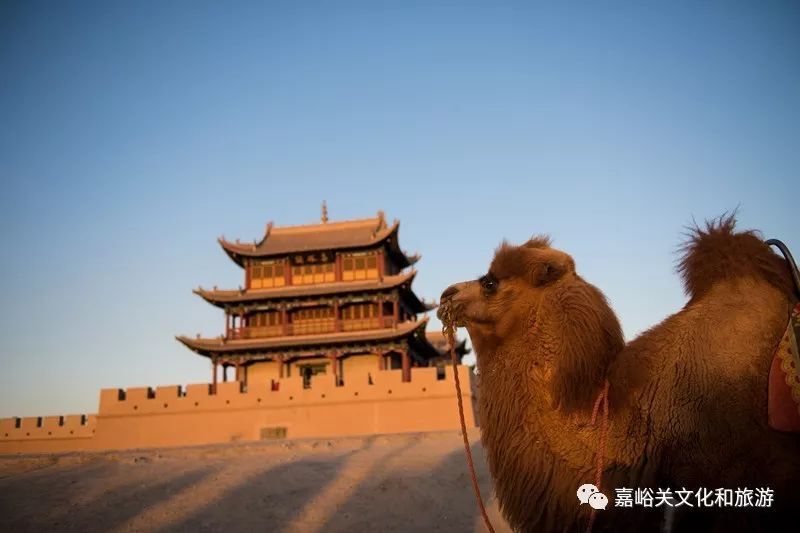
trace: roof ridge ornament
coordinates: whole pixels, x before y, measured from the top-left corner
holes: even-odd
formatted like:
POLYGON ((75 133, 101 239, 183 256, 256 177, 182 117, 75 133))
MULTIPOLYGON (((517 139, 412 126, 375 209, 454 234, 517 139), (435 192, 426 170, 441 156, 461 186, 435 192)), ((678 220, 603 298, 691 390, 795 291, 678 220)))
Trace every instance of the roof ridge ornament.
POLYGON ((323 200, 321 208, 321 221, 323 224, 327 224, 329 219, 328 217, 327 204, 325 200, 323 200))

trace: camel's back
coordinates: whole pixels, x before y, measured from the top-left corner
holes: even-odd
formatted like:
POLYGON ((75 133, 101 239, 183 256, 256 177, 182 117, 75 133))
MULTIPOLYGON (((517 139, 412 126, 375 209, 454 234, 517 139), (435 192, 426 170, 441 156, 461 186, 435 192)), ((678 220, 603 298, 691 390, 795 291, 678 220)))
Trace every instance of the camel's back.
POLYGON ((646 368, 634 382, 636 389, 634 407, 647 414, 642 418, 652 435, 650 454, 657 449, 665 458, 668 477, 687 486, 715 488, 789 483, 800 465, 800 437, 778 433, 767 426, 767 381, 773 354, 787 325, 790 299, 773 286, 753 279, 736 279, 718 283, 705 295, 629 344, 620 359, 626 364, 646 368))

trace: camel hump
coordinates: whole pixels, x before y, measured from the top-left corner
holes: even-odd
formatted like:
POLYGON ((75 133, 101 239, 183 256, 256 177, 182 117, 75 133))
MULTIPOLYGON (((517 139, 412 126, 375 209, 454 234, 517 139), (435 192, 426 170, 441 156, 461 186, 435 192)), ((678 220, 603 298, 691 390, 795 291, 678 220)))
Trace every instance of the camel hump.
POLYGON ((704 228, 697 226, 689 229, 688 240, 682 247, 683 255, 677 268, 682 277, 685 290, 692 300, 700 298, 709 292, 716 283, 735 278, 750 278, 759 279, 777 288, 786 294, 793 294, 796 290, 791 268, 784 259, 770 249, 770 241, 764 241, 759 231, 752 230, 735 231, 736 221, 733 214, 708 221, 704 228))

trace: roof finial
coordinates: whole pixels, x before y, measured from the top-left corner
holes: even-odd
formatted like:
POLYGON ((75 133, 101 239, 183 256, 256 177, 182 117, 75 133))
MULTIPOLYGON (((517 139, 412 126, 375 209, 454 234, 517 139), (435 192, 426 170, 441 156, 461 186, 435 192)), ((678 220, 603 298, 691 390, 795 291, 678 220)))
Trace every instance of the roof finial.
POLYGON ((323 224, 328 222, 328 218, 327 205, 325 200, 323 200, 321 208, 321 221, 323 224))

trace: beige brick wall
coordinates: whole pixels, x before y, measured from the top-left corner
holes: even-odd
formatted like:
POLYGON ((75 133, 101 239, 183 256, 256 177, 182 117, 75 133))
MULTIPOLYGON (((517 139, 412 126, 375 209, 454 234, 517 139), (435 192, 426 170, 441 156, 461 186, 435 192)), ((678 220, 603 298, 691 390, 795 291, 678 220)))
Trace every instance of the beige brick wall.
MULTIPOLYGON (((266 438, 332 437, 364 434, 452 430, 459 428, 452 368, 447 368, 445 379, 437 379, 436 368, 411 368, 411 382, 402 382, 401 371, 375 371, 372 386, 360 380, 347 380, 343 386, 335 386, 332 374, 314 376, 310 388, 304 389, 300 376, 281 379, 277 392, 266 384, 249 384, 245 393, 239 382, 219 383, 215 394, 208 384, 162 386, 154 388, 102 389, 98 416, 58 417, 11 419, 0 419, 0 453, 18 453, 93 450, 192 445, 255 440, 266 438)), ((476 427, 473 375, 468 367, 459 367, 468 427, 476 427)), ((357 373, 371 364, 367 357, 351 362, 357 373)))

